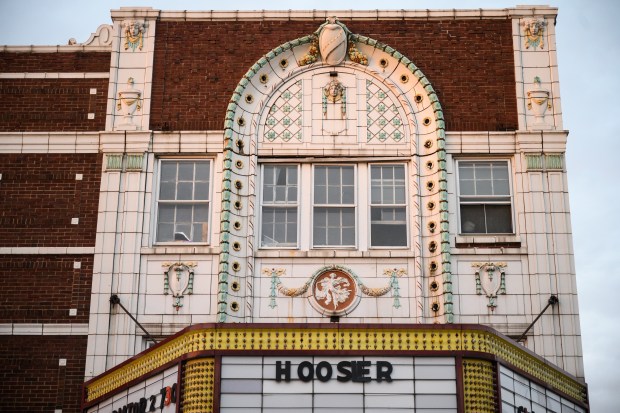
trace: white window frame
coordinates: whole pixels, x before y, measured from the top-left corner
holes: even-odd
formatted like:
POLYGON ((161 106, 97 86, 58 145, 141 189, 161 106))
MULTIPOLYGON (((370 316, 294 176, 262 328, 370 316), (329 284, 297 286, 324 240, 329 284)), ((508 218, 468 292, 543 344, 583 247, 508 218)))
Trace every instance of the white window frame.
POLYGON ((375 162, 373 163, 366 163, 367 174, 367 184, 366 188, 367 192, 368 208, 367 227, 368 237, 368 249, 408 249, 410 246, 409 211, 409 197, 408 172, 407 163, 403 162, 375 162), (372 246, 372 207, 400 208, 405 207, 406 244, 397 246, 372 246), (373 166, 402 166, 404 170, 404 185, 405 193, 404 204, 372 204, 372 185, 371 170, 373 166))
POLYGON ((264 249, 299 249, 300 245, 300 233, 301 227, 300 222, 301 212, 300 197, 301 177, 302 169, 300 163, 266 163, 261 164, 260 185, 259 198, 260 212, 258 221, 259 229, 259 248, 264 249), (268 245, 263 245, 263 218, 264 220, 263 209, 265 207, 297 208, 296 238, 295 245, 276 245, 272 246, 268 245), (265 178, 264 171, 266 166, 283 167, 294 166, 297 171, 297 196, 294 204, 290 203, 282 204, 270 204, 264 202, 264 192, 265 178))
MULTIPOLYGON (((477 236, 500 235, 516 235, 513 181, 511 160, 506 158, 464 158, 456 160, 456 176, 457 200, 458 234, 462 236, 477 236), (509 198, 508 202, 502 201, 492 202, 494 201, 479 202, 480 204, 489 205, 497 204, 498 205, 510 205, 510 218, 511 232, 462 232, 462 226, 463 224, 461 214, 462 199, 460 184, 460 165, 463 163, 474 163, 476 162, 484 163, 501 162, 506 164, 507 170, 509 195, 496 196, 499 198, 509 198)), ((484 198, 491 198, 495 195, 478 196, 484 198)), ((477 196, 466 195, 465 197, 474 198, 477 196)), ((485 215, 485 228, 486 226, 486 213, 485 215)))
POLYGON ((358 242, 359 232, 358 224, 359 220, 358 216, 359 212, 358 203, 358 169, 359 163, 318 163, 316 164, 312 164, 311 173, 311 197, 310 220, 311 224, 310 229, 310 249, 358 249, 358 242), (355 231, 354 236, 354 244, 350 245, 315 245, 314 234, 314 228, 315 224, 314 219, 314 211, 316 207, 321 208, 353 208, 354 223, 353 226, 355 231), (353 187, 354 189, 353 204, 315 204, 315 171, 317 166, 336 167, 353 167, 353 187))
POLYGON ((213 184, 214 178, 213 174, 214 162, 213 158, 189 158, 179 157, 169 158, 163 157, 157 159, 157 182, 155 194, 154 205, 155 212, 153 218, 153 224, 152 239, 154 245, 209 245, 211 240, 213 209, 213 184), (209 175, 208 200, 189 200, 185 201, 173 200, 160 200, 161 181, 162 164, 168 162, 208 162, 209 175), (174 240, 158 241, 158 237, 160 209, 160 204, 188 204, 192 205, 197 204, 204 204, 208 205, 206 239, 204 240, 195 242, 190 240, 174 240))

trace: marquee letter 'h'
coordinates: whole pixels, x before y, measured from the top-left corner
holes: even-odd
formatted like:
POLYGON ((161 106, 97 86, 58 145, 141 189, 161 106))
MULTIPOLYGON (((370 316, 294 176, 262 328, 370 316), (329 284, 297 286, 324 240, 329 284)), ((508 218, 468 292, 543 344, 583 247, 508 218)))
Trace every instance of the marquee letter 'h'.
POLYGON ((285 382, 290 382, 291 366, 291 362, 286 360, 284 368, 282 366, 282 362, 277 360, 276 365, 276 382, 281 382, 282 380, 282 375, 284 375, 284 378, 285 382))

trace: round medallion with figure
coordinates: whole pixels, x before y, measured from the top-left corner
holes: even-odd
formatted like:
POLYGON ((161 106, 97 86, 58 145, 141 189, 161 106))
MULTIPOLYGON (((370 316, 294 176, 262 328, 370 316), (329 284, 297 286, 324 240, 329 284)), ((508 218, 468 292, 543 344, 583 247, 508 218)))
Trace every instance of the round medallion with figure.
POLYGON ((324 271, 316 277, 312 286, 312 293, 316 308, 324 313, 337 314, 349 313, 355 306, 359 300, 358 287, 353 277, 342 269, 329 269, 324 271))

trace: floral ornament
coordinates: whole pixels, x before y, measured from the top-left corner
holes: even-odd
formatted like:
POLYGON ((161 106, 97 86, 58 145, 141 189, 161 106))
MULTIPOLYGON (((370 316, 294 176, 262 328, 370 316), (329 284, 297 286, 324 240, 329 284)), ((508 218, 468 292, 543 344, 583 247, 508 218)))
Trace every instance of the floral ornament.
POLYGON ((358 50, 353 42, 351 42, 349 48, 348 52, 350 60, 356 63, 368 66, 368 60, 367 56, 362 53, 358 50))
POLYGON ((133 20, 129 21, 125 21, 123 25, 124 37, 125 37, 124 46, 125 50, 131 49, 133 52, 137 48, 142 51, 143 43, 143 34, 145 27, 145 23, 133 20))
POLYGON ((171 291, 174 298, 173 306, 178 311, 183 305, 181 301, 185 292, 187 295, 193 294, 194 270, 197 264, 194 262, 185 263, 179 262, 172 263, 168 262, 163 262, 162 267, 167 268, 164 272, 165 276, 164 281, 164 295, 168 295, 171 291))
POLYGON ((526 19, 521 22, 521 24, 524 28, 525 40, 525 45, 527 50, 531 47, 535 49, 540 45, 540 49, 544 49, 544 41, 543 39, 544 29, 547 23, 544 19, 526 19))
POLYGON ((298 62, 299 66, 303 66, 314 63, 318 60, 319 54, 319 41, 317 36, 313 34, 313 39, 311 45, 307 54, 298 62))
POLYGON ((505 276, 505 272, 504 270, 507 265, 505 262, 495 263, 488 262, 484 263, 477 262, 472 264, 472 267, 479 269, 475 272, 476 282, 476 293, 479 295, 485 294, 489 300, 487 306, 493 311, 497 305, 496 300, 498 294, 506 294, 505 276), (499 272, 499 277, 496 276, 496 272, 499 272))

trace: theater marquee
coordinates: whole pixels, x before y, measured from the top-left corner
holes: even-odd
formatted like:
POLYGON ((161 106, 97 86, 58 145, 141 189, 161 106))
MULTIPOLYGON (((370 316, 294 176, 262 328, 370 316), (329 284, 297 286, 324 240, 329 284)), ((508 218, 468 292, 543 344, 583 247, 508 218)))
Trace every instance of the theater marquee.
POLYGON ((337 407, 339 412, 380 412, 388 405, 402 412, 422 412, 429 408, 450 412, 496 412, 501 404, 504 411, 539 411, 543 405, 561 406, 562 411, 585 412, 587 391, 584 384, 490 328, 471 325, 392 325, 338 326, 333 324, 311 325, 210 324, 192 326, 84 384, 83 411, 88 413, 199 412, 263 412, 276 408, 299 412, 324 412, 337 407))

